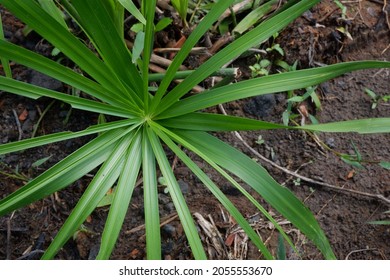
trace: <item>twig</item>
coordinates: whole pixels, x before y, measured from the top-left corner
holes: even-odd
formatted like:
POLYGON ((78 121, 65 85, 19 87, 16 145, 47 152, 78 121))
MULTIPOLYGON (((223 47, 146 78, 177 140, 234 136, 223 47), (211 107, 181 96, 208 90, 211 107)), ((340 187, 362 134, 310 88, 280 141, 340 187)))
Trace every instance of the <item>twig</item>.
POLYGON ((381 56, 382 55, 390 48, 390 44, 381 52, 381 56))
POLYGON ((375 251, 379 249, 376 248, 367 248, 369 249, 364 249, 354 250, 349 253, 348 254, 345 259, 346 260, 348 260, 351 255, 355 253, 367 251, 375 251))
MULTIPOLYGON (((157 53, 163 53, 178 52, 182 49, 180 48, 155 48, 153 51, 157 53)), ((208 48, 204 47, 196 47, 192 48, 190 53, 193 54, 207 54, 208 52, 208 48)))
MULTIPOLYGON (((150 63, 149 65, 149 69, 154 72, 161 73, 165 73, 166 71, 166 70, 157 65, 150 63)), ((204 88, 198 85, 196 85, 192 90, 197 93, 202 92, 205 90, 204 88)), ((175 79, 174 82, 178 84, 182 82, 184 80, 180 79, 175 79)))
POLYGON ((232 37, 229 33, 225 35, 224 35, 215 42, 211 48, 209 48, 208 53, 208 54, 202 56, 198 59, 200 63, 202 63, 208 59, 211 56, 228 43, 232 41, 233 39, 233 35, 232 37))
MULTIPOLYGON (((326 187, 335 191, 343 192, 347 192, 379 200, 383 202, 388 205, 390 205, 390 199, 385 198, 383 195, 377 194, 372 194, 354 190, 341 188, 340 187, 323 182, 317 181, 299 174, 293 171, 287 169, 279 165, 263 156, 250 146, 243 138, 239 133, 235 131, 234 134, 244 145, 246 147, 255 155, 262 160, 266 162, 276 168, 288 174, 301 179, 302 180, 313 184, 322 186, 326 187)), ((227 114, 223 106, 220 103, 219 108, 225 116, 227 114)))
POLYGON ((43 250, 34 250, 26 254, 21 256, 22 257, 17 258, 17 260, 19 260, 28 259, 34 255, 41 253, 42 255, 45 251, 43 250))
POLYGON ((383 6, 382 9, 383 13, 385 14, 386 20, 387 25, 390 31, 390 24, 389 15, 387 11, 387 0, 384 0, 383 6))
POLYGON ((21 123, 20 122, 17 114, 15 110, 13 108, 12 110, 14 115, 18 130, 19 134, 18 138, 19 142, 22 138, 23 132, 21 127, 21 123))
POLYGON ((15 213, 15 210, 7 220, 7 232, 6 243, 7 241, 6 248, 6 259, 9 260, 11 259, 11 226, 11 221, 15 213))
MULTIPOLYGON (((161 227, 171 222, 177 218, 178 218, 178 214, 177 213, 173 213, 167 217, 160 223, 160 227, 161 227)), ((129 230, 124 233, 126 234, 131 234, 145 229, 145 224, 143 224, 139 226, 129 230)))
MULTIPOLYGON (((152 54, 151 57, 150 62, 161 66, 168 67, 171 65, 172 61, 166 58, 156 55, 157 54, 152 54)), ((178 68, 183 71, 184 70, 189 70, 184 66, 182 65, 178 68)))

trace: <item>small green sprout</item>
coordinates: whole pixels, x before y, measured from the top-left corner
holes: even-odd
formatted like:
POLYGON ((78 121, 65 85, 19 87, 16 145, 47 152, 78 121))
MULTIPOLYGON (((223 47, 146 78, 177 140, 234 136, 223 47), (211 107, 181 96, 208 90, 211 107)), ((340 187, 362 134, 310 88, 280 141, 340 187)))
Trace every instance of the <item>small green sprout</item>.
POLYGON ((371 108, 373 109, 377 108, 378 104, 382 101, 383 102, 388 102, 390 99, 390 95, 382 96, 384 97, 379 96, 373 91, 367 88, 365 88, 365 93, 371 98, 372 104, 371 108))

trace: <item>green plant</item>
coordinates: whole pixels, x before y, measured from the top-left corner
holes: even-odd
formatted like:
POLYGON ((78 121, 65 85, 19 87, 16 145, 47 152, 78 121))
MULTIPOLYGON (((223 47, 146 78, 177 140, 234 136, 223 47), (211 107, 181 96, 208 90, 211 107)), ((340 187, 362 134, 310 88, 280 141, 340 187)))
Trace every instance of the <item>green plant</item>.
POLYGON ((367 88, 365 88, 365 93, 371 98, 372 104, 371 108, 374 109, 378 106, 379 102, 388 102, 390 99, 390 95, 382 96, 384 97, 379 96, 373 91, 367 88))
POLYGON ((143 53, 135 64, 132 60, 132 54, 125 46, 123 35, 123 10, 115 0, 63 0, 59 2, 86 34, 93 46, 92 50, 51 16, 34 0, 0 0, 1 4, 22 20, 71 60, 86 74, 82 75, 60 64, 14 44, 0 40, 0 57, 27 66, 59 80, 83 92, 82 96, 74 96, 42 88, 6 77, 0 77, 0 90, 36 99, 45 96, 70 104, 73 108, 117 117, 119 120, 100 123, 80 132, 62 132, 0 145, 0 154, 6 154, 56 142, 88 135, 97 135, 94 139, 16 191, 0 201, 0 215, 4 215, 62 189, 94 169, 99 168, 83 195, 45 253, 43 259, 53 258, 61 247, 72 237, 110 189, 115 188, 106 224, 102 234, 98 259, 107 259, 112 252, 125 217, 138 176, 142 173, 143 181, 147 259, 161 259, 160 226, 157 193, 157 177, 163 176, 193 253, 195 259, 205 259, 206 255, 190 212, 163 148, 164 143, 197 176, 229 212, 267 259, 274 258, 266 246, 234 205, 202 170, 186 154, 184 148, 195 153, 243 193, 277 228, 290 246, 294 248, 292 242, 273 218, 235 178, 238 178, 248 185, 311 240, 328 260, 335 258, 328 240, 311 212, 286 188, 280 185, 259 165, 250 158, 208 132, 289 128, 315 131, 373 133, 390 132, 390 118, 356 120, 301 127, 292 127, 244 118, 201 112, 197 111, 227 102, 253 96, 310 87, 350 71, 368 68, 390 67, 390 63, 370 61, 345 63, 312 69, 275 74, 214 88, 200 94, 186 96, 192 88, 234 58, 273 35, 319 1, 303 0, 289 6, 240 37, 212 57, 189 75, 182 83, 170 88, 179 67, 202 36, 234 0, 219 1, 199 23, 175 57, 154 94, 149 92, 149 62, 153 48, 155 0, 142 1, 142 14, 145 19, 143 46, 143 53), (93 99, 85 98, 86 93, 93 99))
POLYGON ((187 21, 186 16, 187 18, 188 3, 189 5, 188 0, 171 0, 171 2, 174 7, 179 14, 179 15, 185 24, 186 25, 187 25, 187 21))
POLYGON ((251 71, 251 74, 252 78, 260 76, 265 76, 269 74, 269 67, 271 66, 271 62, 267 59, 261 59, 261 55, 257 54, 255 55, 256 61, 256 63, 248 67, 251 71))

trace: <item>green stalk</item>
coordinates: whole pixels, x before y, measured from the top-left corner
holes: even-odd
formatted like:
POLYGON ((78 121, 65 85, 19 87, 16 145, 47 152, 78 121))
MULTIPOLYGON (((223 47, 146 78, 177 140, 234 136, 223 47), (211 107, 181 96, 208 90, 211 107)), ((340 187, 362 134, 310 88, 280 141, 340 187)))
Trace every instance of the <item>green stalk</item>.
MULTIPOLYGON (((3 67, 4 72, 6 77, 11 78, 12 78, 12 72, 10 67, 9 60, 2 57, 1 58, 1 64, 3 67)), ((0 15, 0 40, 4 40, 5 41, 4 33, 3 28, 1 14, 0 15)))
MULTIPOLYGON (((233 77, 237 76, 238 70, 238 68, 223 68, 211 74, 210 76, 233 77)), ((186 70, 184 71, 178 71, 174 76, 174 80, 179 79, 183 79, 187 77, 197 70, 186 70)), ((155 73, 153 74, 149 74, 149 81, 152 82, 160 81, 165 77, 165 73, 155 73)))

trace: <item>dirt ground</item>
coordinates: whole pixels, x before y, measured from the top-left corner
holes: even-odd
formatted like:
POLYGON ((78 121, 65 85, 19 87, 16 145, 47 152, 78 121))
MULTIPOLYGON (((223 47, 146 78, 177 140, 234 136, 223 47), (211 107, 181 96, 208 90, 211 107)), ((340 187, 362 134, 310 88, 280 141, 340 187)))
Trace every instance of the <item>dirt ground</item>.
MULTIPOLYGON (((254 150, 279 165, 314 180, 344 189, 337 191, 331 188, 300 180, 262 161, 230 132, 217 135, 265 166, 278 182, 283 184, 294 192, 316 216, 331 244, 338 259, 350 259, 381 260, 390 258, 390 226, 372 225, 368 221, 389 219, 389 205, 373 195, 390 196, 390 172, 376 164, 381 161, 390 161, 390 135, 327 134, 319 133, 317 137, 335 151, 347 154, 354 154, 354 144, 362 156, 364 168, 359 169, 346 163, 332 152, 321 148, 311 136, 301 132, 280 130, 247 132, 241 134, 254 150), (264 144, 256 143, 261 134, 264 144)), ((347 8, 346 19, 342 19, 342 14, 333 1, 326 0, 298 19, 281 33, 276 40, 286 53, 283 59, 290 64, 297 60, 299 69, 345 61, 366 60, 390 60, 390 5, 384 6, 383 1, 361 1, 345 4, 347 8), (349 34, 340 32, 344 28, 349 34)), ((83 192, 91 178, 87 177, 60 192, 4 217, 0 217, 0 259, 37 259, 47 247, 83 192)), ((304 107, 322 123, 333 121, 380 117, 390 117, 390 102, 379 101, 376 108, 372 110, 372 101, 365 91, 366 87, 380 96, 390 95, 390 70, 366 70, 348 74, 319 86, 316 90, 320 98, 322 107, 318 109, 310 102, 303 103, 304 107)), ((35 125, 39 123, 36 135, 41 135, 66 130, 80 130, 97 122, 97 115, 69 109, 66 105, 48 100, 35 101, 0 92, 0 143, 5 143, 32 136, 35 125), (29 112, 23 119, 23 112, 29 112)), ((209 257, 213 259, 262 259, 261 255, 234 224, 219 204, 193 175, 178 161, 175 166, 175 173, 192 212, 198 213, 213 225, 221 236, 220 248, 205 234, 199 221, 199 229, 209 257)), ((81 138, 0 157, 0 199, 17 189, 32 178, 85 143, 89 139, 81 138), (51 156, 45 163, 37 167, 31 166, 38 160, 51 156)), ((123 228, 112 259, 145 259, 145 240, 143 222, 142 186, 138 186, 135 191, 123 228)), ((96 255, 108 208, 102 207, 94 211, 83 226, 56 256, 60 259, 93 259, 96 255)), ((164 259, 191 259, 192 256, 172 203, 161 185, 159 196, 162 225, 162 246, 164 259)), ((241 115, 280 123, 286 104, 286 93, 249 99, 223 104, 228 114, 241 115)), ((234 189, 210 169, 209 174, 249 220, 275 255, 278 235, 272 226, 234 189)), ((288 233, 299 251, 300 256, 287 247, 287 259, 321 259, 322 255, 301 233, 268 207, 270 211, 288 233)), ((23 38, 20 31, 23 26, 1 8, 6 38, 44 54, 50 53, 50 46, 36 37, 23 38)), ((67 92, 68 88, 34 72, 18 66, 13 66, 15 78, 67 92)), ((250 77, 249 67, 257 61, 252 55, 235 61, 233 65, 241 68, 243 80, 250 77)), ((269 55, 270 60, 279 58, 269 55)), ((208 167, 198 160, 201 166, 208 167)))

